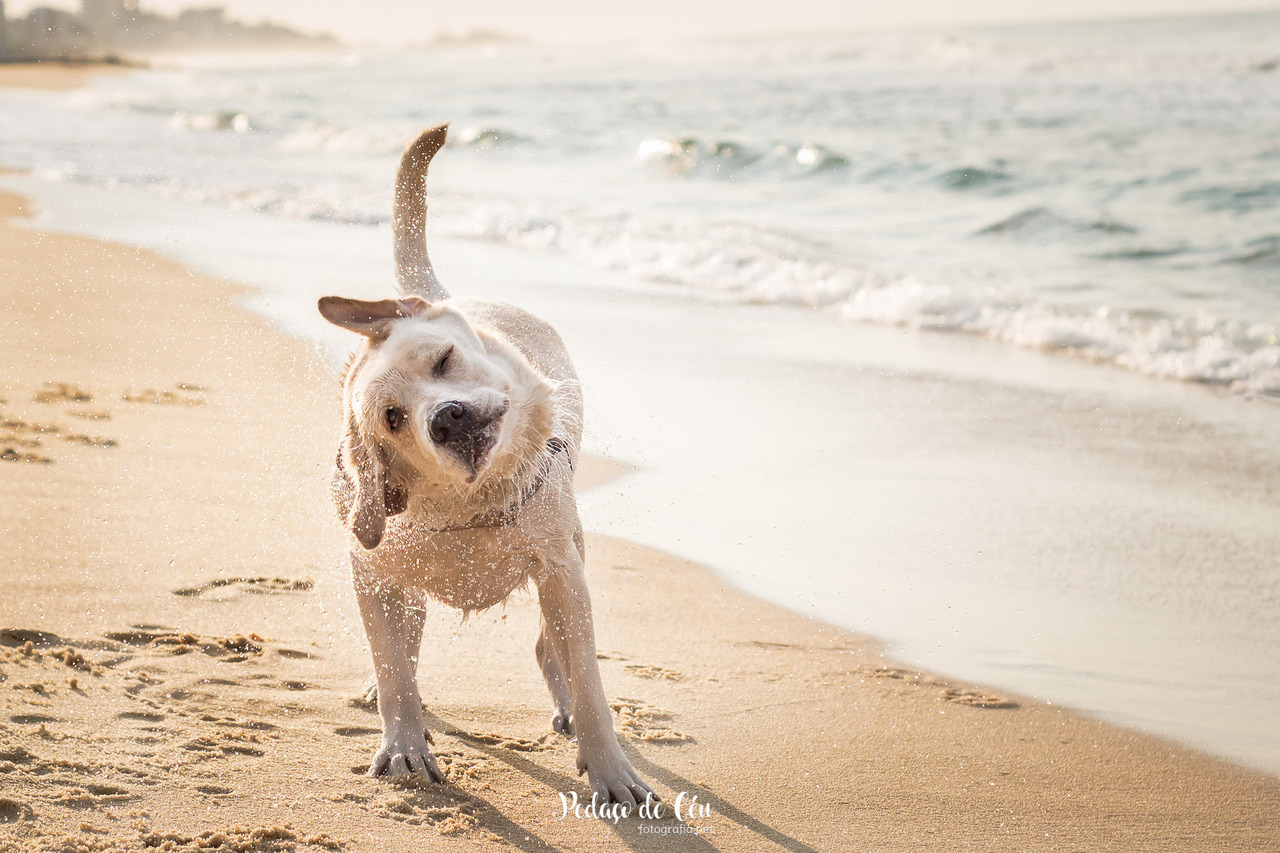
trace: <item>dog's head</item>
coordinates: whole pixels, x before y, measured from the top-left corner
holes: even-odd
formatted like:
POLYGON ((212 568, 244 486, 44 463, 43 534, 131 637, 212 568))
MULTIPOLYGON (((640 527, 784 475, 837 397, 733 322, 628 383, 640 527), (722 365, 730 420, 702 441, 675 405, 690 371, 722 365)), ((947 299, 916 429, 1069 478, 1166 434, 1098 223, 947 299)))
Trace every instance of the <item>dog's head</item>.
POLYGON ((425 489, 436 495, 455 494, 462 500, 518 469, 522 461, 541 450, 551 430, 551 385, 511 346, 473 326, 464 314, 447 304, 414 297, 372 302, 328 296, 319 300, 319 311, 329 322, 365 336, 364 348, 351 361, 345 382, 346 433, 343 459, 355 472, 355 496, 347 524, 366 549, 376 548, 382 539, 386 516, 404 508, 392 505, 408 499, 403 490, 425 489))

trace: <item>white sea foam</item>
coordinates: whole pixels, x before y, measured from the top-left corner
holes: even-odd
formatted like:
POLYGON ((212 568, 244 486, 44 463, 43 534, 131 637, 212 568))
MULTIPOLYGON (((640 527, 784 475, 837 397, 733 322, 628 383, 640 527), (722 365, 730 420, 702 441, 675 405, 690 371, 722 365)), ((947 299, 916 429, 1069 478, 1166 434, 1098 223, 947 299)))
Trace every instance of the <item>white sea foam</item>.
POLYGON ((408 133, 404 127, 350 127, 332 124, 318 119, 307 119, 274 143, 277 149, 284 152, 315 151, 353 153, 391 153, 403 148, 408 133))
POLYGON ((246 132, 250 130, 250 121, 248 116, 243 113, 229 110, 215 110, 192 112, 179 110, 173 113, 169 122, 170 127, 177 130, 246 132))
POLYGON ((1206 317, 1140 317, 1104 307, 1082 312, 993 293, 964 293, 910 276, 887 276, 870 269, 813 258, 816 246, 802 239, 745 226, 705 226, 648 220, 629 214, 600 215, 593 211, 552 211, 547 208, 470 198, 437 225, 447 233, 546 251, 554 251, 643 280, 679 285, 694 291, 709 291, 756 303, 799 304, 830 311, 846 320, 979 335, 1024 348, 1061 352, 1163 378, 1227 385, 1235 390, 1280 393, 1280 347, 1276 346, 1278 328, 1274 323, 1239 324, 1206 317))

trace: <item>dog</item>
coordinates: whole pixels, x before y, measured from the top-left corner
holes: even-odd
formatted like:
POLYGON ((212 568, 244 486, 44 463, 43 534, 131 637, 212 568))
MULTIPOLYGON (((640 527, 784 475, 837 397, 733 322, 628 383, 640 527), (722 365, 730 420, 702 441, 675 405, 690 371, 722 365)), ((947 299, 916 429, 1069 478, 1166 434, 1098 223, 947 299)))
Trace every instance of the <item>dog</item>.
POLYGON ((423 594, 466 613, 492 607, 531 582, 536 586, 542 618, 534 652, 554 701, 553 729, 578 740, 577 768, 600 801, 636 806, 657 795, 633 768, 620 747, 598 669, 590 599, 584 574, 585 542, 571 483, 580 448, 583 405, 578 379, 560 336, 546 323, 508 304, 450 298, 431 267, 425 236, 427 168, 446 140, 447 124, 426 130, 404 150, 397 170, 392 228, 399 298, 370 302, 327 295, 317 305, 325 320, 363 336, 343 379, 344 429, 331 489, 339 515, 349 531, 354 584, 373 659, 377 702, 383 725, 382 743, 370 763, 370 776, 417 774, 444 782, 424 727, 416 672, 424 623, 423 594))

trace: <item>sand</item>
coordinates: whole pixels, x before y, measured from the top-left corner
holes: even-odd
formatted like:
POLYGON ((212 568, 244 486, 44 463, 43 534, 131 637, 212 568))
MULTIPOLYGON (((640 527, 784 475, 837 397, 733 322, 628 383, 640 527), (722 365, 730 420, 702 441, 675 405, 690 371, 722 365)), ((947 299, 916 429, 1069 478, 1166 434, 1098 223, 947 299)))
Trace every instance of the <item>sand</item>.
MULTIPOLYGON (((199 276, 144 250, 36 231, 8 219, 0 228, 1 348, 7 369, 0 383, 0 518, 7 536, 0 560, 0 851, 69 850, 684 850, 1280 850, 1280 781, 1155 738, 884 660, 874 641, 825 626, 730 589, 701 567, 618 540, 589 536, 588 561, 605 686, 631 761, 684 817, 606 822, 564 813, 561 798, 587 792, 573 768, 574 746, 549 730, 550 705, 532 654, 538 608, 527 594, 466 622, 442 607, 429 614, 420 679, 446 785, 373 780, 362 774, 379 738, 377 714, 359 698, 371 671, 344 565, 344 538, 326 502, 325 486, 338 432, 339 385, 316 350, 237 307, 243 289, 199 276)), ((619 473, 606 459, 584 465, 582 489, 619 473)), ((5 195, 0 214, 21 215, 24 200, 5 195)))
POLYGON ((74 89, 84 85, 91 77, 103 74, 114 74, 126 72, 129 67, 123 64, 98 63, 22 62, 18 63, 0 63, 0 88, 35 89, 49 91, 62 91, 74 89))

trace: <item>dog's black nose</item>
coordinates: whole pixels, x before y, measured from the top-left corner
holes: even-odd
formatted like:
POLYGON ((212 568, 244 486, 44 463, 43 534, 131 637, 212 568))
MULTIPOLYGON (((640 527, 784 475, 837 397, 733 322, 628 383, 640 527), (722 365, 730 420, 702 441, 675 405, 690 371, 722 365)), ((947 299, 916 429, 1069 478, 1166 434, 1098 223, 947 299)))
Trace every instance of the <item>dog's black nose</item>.
POLYGON ((470 409, 456 401, 448 401, 437 407, 431 415, 429 423, 429 433, 432 440, 440 444, 450 444, 467 437, 475 430, 477 425, 470 409))

